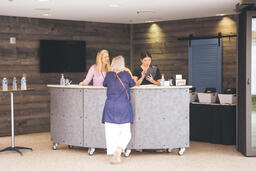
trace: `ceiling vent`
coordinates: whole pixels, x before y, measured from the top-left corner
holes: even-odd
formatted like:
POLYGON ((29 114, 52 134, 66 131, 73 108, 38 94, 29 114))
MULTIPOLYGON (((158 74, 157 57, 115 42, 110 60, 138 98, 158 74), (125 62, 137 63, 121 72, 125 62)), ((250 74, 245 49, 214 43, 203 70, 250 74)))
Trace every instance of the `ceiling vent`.
POLYGON ((156 12, 157 11, 147 10, 140 10, 142 11, 137 11, 137 14, 155 14, 156 12))
POLYGON ((249 9, 256 9, 256 0, 240 0, 240 3, 236 4, 236 10, 237 12, 241 12, 242 10, 249 9))
POLYGON ((247 5, 256 4, 256 0, 240 0, 240 4, 243 5, 247 5))

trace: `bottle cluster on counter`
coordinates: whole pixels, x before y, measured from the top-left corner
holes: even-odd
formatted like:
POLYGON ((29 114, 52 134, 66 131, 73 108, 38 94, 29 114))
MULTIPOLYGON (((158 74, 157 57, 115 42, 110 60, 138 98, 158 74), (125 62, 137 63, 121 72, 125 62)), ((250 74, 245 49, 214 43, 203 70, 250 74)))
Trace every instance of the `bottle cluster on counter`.
MULTIPOLYGON (((162 77, 160 81, 160 86, 172 86, 175 84, 173 83, 174 79, 172 78, 171 78, 166 81, 164 77, 164 74, 162 74, 162 77)), ((182 75, 181 74, 177 74, 176 76, 175 85, 178 86, 185 86, 186 84, 186 79, 182 79, 182 75)))
POLYGON ((72 81, 68 78, 65 79, 64 74, 61 74, 60 83, 60 85, 70 85, 72 81))
MULTIPOLYGON (((26 76, 24 73, 21 79, 21 83, 20 88, 22 90, 27 90, 26 76)), ((8 80, 5 76, 2 80, 2 90, 4 91, 8 91, 8 80)), ((17 90, 18 88, 18 82, 16 77, 13 77, 12 83, 12 87, 11 90, 17 90)))

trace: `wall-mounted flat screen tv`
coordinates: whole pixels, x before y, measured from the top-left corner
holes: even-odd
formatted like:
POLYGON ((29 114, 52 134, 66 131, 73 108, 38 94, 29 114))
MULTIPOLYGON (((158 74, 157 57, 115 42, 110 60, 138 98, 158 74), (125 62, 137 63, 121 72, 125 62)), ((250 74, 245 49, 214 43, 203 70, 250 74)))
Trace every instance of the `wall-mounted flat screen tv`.
POLYGON ((39 52, 40 60, 40 72, 43 73, 50 73, 69 72, 83 72, 85 71, 86 61, 86 43, 85 41, 65 40, 40 40, 40 48, 39 52))

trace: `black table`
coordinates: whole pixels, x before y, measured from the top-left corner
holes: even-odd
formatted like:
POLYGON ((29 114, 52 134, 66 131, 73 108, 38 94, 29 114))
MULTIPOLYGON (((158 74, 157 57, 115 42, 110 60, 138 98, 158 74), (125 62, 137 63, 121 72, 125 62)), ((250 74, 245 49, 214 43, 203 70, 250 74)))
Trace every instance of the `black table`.
POLYGON ((190 139, 196 141, 210 142, 215 144, 234 145, 236 144, 236 106, 234 105, 207 104, 194 103, 190 103, 190 139))

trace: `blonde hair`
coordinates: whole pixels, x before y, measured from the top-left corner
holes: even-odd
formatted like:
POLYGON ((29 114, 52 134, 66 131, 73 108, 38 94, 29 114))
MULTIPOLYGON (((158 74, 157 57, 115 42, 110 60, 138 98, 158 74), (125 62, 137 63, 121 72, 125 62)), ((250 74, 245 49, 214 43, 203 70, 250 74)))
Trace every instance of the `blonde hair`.
MULTIPOLYGON (((97 54, 96 61, 97 73, 100 74, 102 69, 102 57, 104 54, 108 54, 109 56, 109 52, 107 50, 104 49, 100 50, 97 54)), ((110 64, 109 62, 106 66, 105 64, 105 68, 106 72, 110 71, 110 64)))
POLYGON ((114 58, 113 59, 111 63, 111 71, 115 71, 113 72, 120 71, 124 71, 125 67, 125 61, 123 56, 118 56, 114 58))

